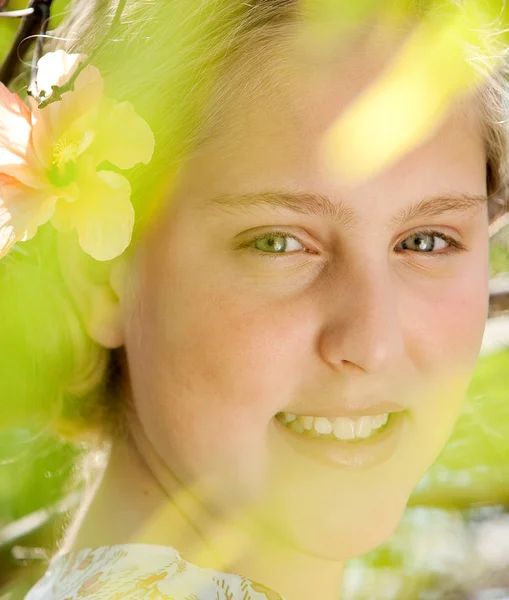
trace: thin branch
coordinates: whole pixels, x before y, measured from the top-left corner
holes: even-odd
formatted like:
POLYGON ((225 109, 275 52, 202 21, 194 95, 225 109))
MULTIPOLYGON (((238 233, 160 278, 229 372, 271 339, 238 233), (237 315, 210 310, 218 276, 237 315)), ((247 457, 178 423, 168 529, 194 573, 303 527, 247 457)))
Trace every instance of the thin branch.
MULTIPOLYGON (((31 0, 29 6, 26 10, 32 11, 24 16, 12 47, 3 63, 0 67, 0 80, 7 87, 17 74, 27 52, 30 46, 30 41, 25 42, 26 39, 41 33, 48 19, 52 2, 54 0, 31 0)), ((4 15, 8 13, 1 13, 4 15)))
POLYGON ((31 15, 34 11, 34 9, 32 8, 26 8, 28 9, 14 10, 10 11, 0 12, 0 18, 19 18, 31 15))
MULTIPOLYGON (((114 17, 107 32, 88 58, 79 64, 72 76, 67 83, 61 86, 52 86, 52 93, 50 97, 40 102, 38 107, 41 109, 55 102, 60 100, 63 94, 69 91, 73 91, 75 82, 80 74, 93 60, 97 54, 104 46, 113 34, 116 29, 120 24, 121 17, 127 3, 127 0, 119 0, 114 17)), ((30 89, 28 93, 32 93, 30 89)))
POLYGON ((125 8, 127 1, 128 0, 119 0, 115 14, 109 29, 109 33, 112 33, 120 24, 121 17, 125 8))
POLYGON ((50 5, 43 5, 41 7, 44 14, 40 32, 38 36, 33 54, 30 81, 28 92, 31 96, 36 86, 37 66, 38 62, 42 55, 45 38, 48 29, 50 16, 50 5))

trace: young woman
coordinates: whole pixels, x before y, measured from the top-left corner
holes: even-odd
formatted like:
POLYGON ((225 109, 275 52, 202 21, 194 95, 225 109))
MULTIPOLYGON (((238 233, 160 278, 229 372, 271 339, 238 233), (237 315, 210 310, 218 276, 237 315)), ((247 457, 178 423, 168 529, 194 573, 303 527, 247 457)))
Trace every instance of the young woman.
MULTIPOLYGON (((62 382, 62 395, 74 390, 99 415, 111 441, 109 461, 101 483, 72 527, 46 577, 26 596, 30 600, 77 598, 259 598, 298 600, 339 598, 344 561, 381 545, 396 527, 411 491, 444 446, 457 416, 480 349, 488 303, 488 198, 496 191, 503 168, 504 136, 495 115, 497 92, 487 84, 457 96, 445 115, 412 148, 366 178, 352 178, 349 169, 331 170, 324 159, 324 139, 335 122, 385 71, 415 24, 411 18, 394 28, 374 15, 364 26, 338 31, 318 46, 303 16, 303 4, 285 0, 127 3, 116 33, 102 43, 117 5, 113 0, 77 3, 50 49, 92 53, 110 96, 131 102, 156 135, 152 162, 129 173, 136 210, 135 241, 118 259, 99 263, 82 251, 86 234, 58 233, 58 266, 75 309, 73 335, 76 345, 93 340, 75 366, 74 380, 62 382), (108 375, 104 367, 105 349, 112 350, 108 375)), ((125 155, 149 142, 111 126, 111 136, 121 138, 125 155)), ((60 151, 53 155, 53 185, 76 158, 60 151)), ((392 119, 396 132, 403 107, 380 108, 380 119, 392 119)), ((364 137, 367 156, 376 144, 391 144, 374 130, 364 137)), ((340 154, 360 145, 344 138, 340 154)), ((69 337, 68 318, 57 327, 69 337)))

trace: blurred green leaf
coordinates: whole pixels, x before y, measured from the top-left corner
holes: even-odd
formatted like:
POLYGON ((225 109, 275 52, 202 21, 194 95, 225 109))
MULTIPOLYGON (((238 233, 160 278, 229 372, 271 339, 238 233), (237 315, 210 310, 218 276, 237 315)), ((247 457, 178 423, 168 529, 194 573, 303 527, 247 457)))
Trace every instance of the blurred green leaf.
POLYGON ((501 46, 507 27, 502 1, 466 0, 460 4, 452 1, 435 2, 412 28, 401 49, 382 75, 362 93, 358 99, 342 114, 331 128, 324 144, 325 159, 332 172, 354 181, 372 177, 426 140, 447 115, 460 95, 479 84, 491 74, 502 57, 501 46))

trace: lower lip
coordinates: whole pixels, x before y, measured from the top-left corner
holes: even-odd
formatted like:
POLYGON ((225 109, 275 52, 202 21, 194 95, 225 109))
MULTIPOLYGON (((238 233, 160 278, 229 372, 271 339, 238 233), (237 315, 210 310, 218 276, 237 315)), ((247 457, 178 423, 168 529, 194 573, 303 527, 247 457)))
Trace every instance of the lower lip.
POLYGON ((386 426, 383 430, 369 438, 347 441, 316 438, 297 433, 280 423, 277 418, 273 419, 276 429, 280 434, 283 440, 292 450, 308 459, 329 467, 353 469, 367 469, 380 464, 390 459, 396 451, 403 434, 408 419, 406 412, 392 413, 386 426))

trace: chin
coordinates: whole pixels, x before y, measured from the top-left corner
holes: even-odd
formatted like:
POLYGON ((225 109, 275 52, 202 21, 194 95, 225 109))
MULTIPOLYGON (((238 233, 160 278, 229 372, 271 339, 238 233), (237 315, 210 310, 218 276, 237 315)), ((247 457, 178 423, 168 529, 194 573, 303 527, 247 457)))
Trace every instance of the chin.
POLYGON ((366 554, 386 542, 392 535, 403 517, 409 494, 403 494, 398 497, 384 499, 383 505, 374 502, 370 510, 346 513, 343 509, 338 507, 338 512, 327 516, 316 514, 314 519, 303 519, 303 514, 296 523, 288 524, 287 538, 293 547, 303 553, 324 559, 336 561, 345 561, 366 554))

